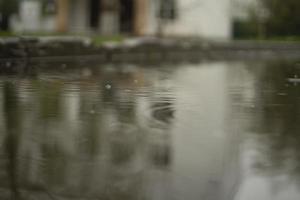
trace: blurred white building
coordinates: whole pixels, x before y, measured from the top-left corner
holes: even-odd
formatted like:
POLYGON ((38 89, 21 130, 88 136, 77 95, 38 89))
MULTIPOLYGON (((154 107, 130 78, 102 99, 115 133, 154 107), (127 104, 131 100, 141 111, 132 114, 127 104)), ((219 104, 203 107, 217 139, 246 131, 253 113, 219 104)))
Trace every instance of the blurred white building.
MULTIPOLYGON (((50 4, 46 5, 42 5, 42 1, 38 0, 21 0, 19 6, 19 13, 12 18, 10 23, 13 30, 13 31, 18 32, 50 32, 55 30, 56 28, 56 23, 54 11, 52 14, 47 14, 47 9, 51 9, 46 7, 46 6, 50 6, 50 4)), ((50 3, 51 1, 53 6, 55 1, 56 0, 48 0, 50 3)))
POLYGON ((49 0, 49 5, 41 5, 41 1, 35 0, 25 0, 21 2, 19 17, 15 21, 14 30, 19 31, 53 31, 86 32, 97 32, 108 35, 113 34, 150 35, 163 34, 167 36, 194 36, 213 39, 229 39, 231 36, 232 15, 231 14, 231 0, 49 0), (48 7, 54 9, 54 12, 47 12, 48 7))

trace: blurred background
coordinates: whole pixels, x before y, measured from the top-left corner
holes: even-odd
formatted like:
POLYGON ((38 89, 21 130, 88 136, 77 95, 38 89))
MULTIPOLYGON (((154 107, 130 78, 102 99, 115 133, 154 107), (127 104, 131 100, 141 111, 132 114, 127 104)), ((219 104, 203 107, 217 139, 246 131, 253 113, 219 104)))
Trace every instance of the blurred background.
POLYGON ((299 200, 300 194, 300 42, 300 0, 0 0, 0 200, 206 200, 299 200))
POLYGON ((283 1, 279 0, 0 0, 0 27, 2 36, 8 36, 21 34, 40 35, 70 34, 111 36, 118 40, 124 37, 135 36, 155 36, 178 37, 195 37, 205 39, 221 40, 240 39, 261 39, 284 40, 299 40, 300 30, 300 18, 298 12, 300 9, 300 2, 297 0, 287 0, 283 1))

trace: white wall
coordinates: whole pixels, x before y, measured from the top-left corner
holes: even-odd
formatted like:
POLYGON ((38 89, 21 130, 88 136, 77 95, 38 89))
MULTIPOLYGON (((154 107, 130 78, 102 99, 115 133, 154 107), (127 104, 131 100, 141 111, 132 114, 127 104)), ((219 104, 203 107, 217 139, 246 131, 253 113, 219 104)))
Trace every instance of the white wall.
MULTIPOLYGON (((163 31, 165 35, 188 36, 197 36, 205 38, 216 39, 231 39, 231 26, 232 22, 231 17, 231 0, 178 0, 178 16, 176 20, 167 23, 163 25, 163 31)), ((149 14, 148 27, 149 25, 148 32, 150 34, 157 31, 157 16, 153 12, 155 13, 159 2, 154 0, 150 2, 153 4, 149 7, 153 11, 149 14)))
MULTIPOLYGON (((56 19, 55 15, 42 16, 41 3, 40 1, 32 0, 29 0, 20 2, 20 10, 19 15, 14 16, 12 20, 11 19, 12 30, 16 32, 34 32, 38 31, 51 32, 56 31, 56 19)), ((72 0, 70 4, 70 11, 68 21, 68 30, 71 32, 86 32, 90 31, 88 21, 89 14, 88 9, 88 4, 86 0, 72 0)))
POLYGON ((55 17, 53 16, 42 16, 42 6, 40 1, 32 0, 28 0, 26 1, 22 1, 20 4, 19 10, 20 10, 18 15, 14 15, 11 21, 12 30, 15 32, 28 32, 49 31, 54 31, 55 29, 55 17))
MULTIPOLYGON (((163 31, 166 36, 170 35, 181 36, 196 36, 211 39, 230 39, 231 35, 232 11, 230 0, 178 0, 178 16, 176 20, 170 21, 166 24, 163 25, 163 31)), ((22 1, 21 6, 19 19, 13 19, 13 30, 18 31, 55 31, 55 20, 54 16, 49 16, 46 18, 41 16, 41 7, 40 3, 34 0, 30 0, 26 1, 22 1)), ((89 6, 86 0, 73 0, 70 5, 69 22, 69 31, 74 32, 90 32, 89 21, 89 6)), ((146 26, 146 34, 153 35, 158 32, 158 16, 157 18, 158 4, 159 0, 148 0, 148 18, 146 26)), ((101 22, 102 25, 100 29, 102 33, 116 33, 115 27, 118 27, 115 21, 109 16, 103 16, 101 22)))
POLYGON ((86 32, 90 30, 89 25, 89 8, 88 1, 86 0, 72 0, 69 5, 70 6, 69 11, 70 9, 69 17, 68 30, 72 32, 86 32))
POLYGON ((24 31, 37 31, 40 29, 41 23, 41 3, 37 1, 23 1, 20 6, 20 20, 22 23, 22 28, 20 28, 24 31))

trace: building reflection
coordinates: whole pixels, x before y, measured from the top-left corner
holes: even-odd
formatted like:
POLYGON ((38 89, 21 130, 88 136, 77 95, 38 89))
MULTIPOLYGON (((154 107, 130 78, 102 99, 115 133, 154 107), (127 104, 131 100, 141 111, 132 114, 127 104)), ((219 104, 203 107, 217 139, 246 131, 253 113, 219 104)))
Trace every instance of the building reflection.
POLYGON ((3 147, 4 153, 3 160, 2 164, 7 173, 4 178, 9 181, 5 182, 6 187, 10 188, 10 198, 13 199, 19 199, 18 177, 18 170, 19 166, 18 159, 19 138, 21 130, 21 116, 17 94, 17 89, 13 83, 4 82, 3 87, 3 113, 5 117, 4 121, 6 132, 5 136, 3 139, 3 147))
POLYGON ((299 144, 300 138, 298 133, 300 123, 299 119, 300 109, 300 104, 299 99, 300 89, 299 85, 288 82, 288 78, 300 75, 300 71, 295 66, 295 62, 278 61, 276 62, 268 62, 262 65, 259 63, 254 63, 247 68, 248 78, 240 85, 245 89, 239 95, 239 99, 235 97, 237 104, 234 106, 238 114, 236 121, 240 124, 240 128, 244 131, 249 140, 245 141, 242 157, 243 167, 246 174, 237 195, 236 200, 253 199, 270 199, 274 200, 287 199, 298 199, 299 195, 300 177, 300 164, 299 160, 300 156, 299 152, 300 148, 299 144))
MULTIPOLYGON (((0 199, 91 199, 95 198, 104 199, 116 199, 129 200, 154 198, 148 193, 157 181, 153 171, 163 172, 172 165, 171 130, 175 109, 171 99, 158 91, 154 91, 152 95, 161 94, 153 99, 141 97, 138 92, 141 87, 153 84, 153 79, 145 80, 140 70, 120 71, 106 71, 98 72, 91 68, 88 77, 78 77, 78 71, 71 72, 74 79, 66 80, 57 75, 52 75, 49 71, 42 73, 35 73, 35 77, 30 77, 15 81, 0 82, 0 97, 3 104, 0 110, 0 128, 3 133, 0 138, 1 155, 0 160, 0 179, 9 181, 0 181, 0 199), (140 104, 147 105, 141 108, 140 104), (145 114, 151 117, 145 118, 145 114), (145 119, 142 124, 141 118, 145 119)), ((168 93, 172 93, 171 89, 168 93)))
POLYGON ((300 75, 300 71, 295 68, 294 62, 269 62, 262 69, 261 76, 256 78, 255 91, 255 99, 252 99, 252 115, 253 117, 248 120, 249 127, 247 128, 253 130, 253 136, 260 138, 260 142, 256 144, 261 145, 260 152, 260 159, 256 160, 256 168, 271 174, 275 173, 276 174, 282 171, 288 172, 293 178, 296 174, 300 174, 297 167, 300 163, 298 162, 299 142, 298 132, 300 123, 299 124, 300 104, 299 100, 300 86, 288 82, 287 79, 296 75, 300 75), (269 73, 271 69, 277 73, 269 73))
POLYGON ((162 96, 152 100, 151 111, 152 109, 152 121, 153 119, 151 126, 154 127, 160 127, 161 132, 157 133, 155 140, 156 139, 158 138, 159 142, 153 142, 152 146, 151 147, 151 156, 152 162, 156 167, 161 168, 166 168, 170 167, 171 163, 171 157, 172 151, 170 138, 171 136, 170 130, 172 126, 172 122, 174 119, 174 112, 175 114, 173 98, 162 96))

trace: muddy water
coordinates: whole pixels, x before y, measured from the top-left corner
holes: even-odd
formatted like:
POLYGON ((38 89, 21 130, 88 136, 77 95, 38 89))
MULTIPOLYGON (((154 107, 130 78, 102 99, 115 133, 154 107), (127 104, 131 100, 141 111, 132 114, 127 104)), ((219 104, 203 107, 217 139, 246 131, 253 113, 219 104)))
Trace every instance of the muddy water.
POLYGON ((82 63, 74 68, 71 64, 58 64, 34 66, 28 72, 4 74, 0 76, 0 199, 33 200, 37 199, 50 200, 144 200, 298 200, 300 195, 300 137, 299 133, 300 119, 300 84, 297 80, 300 75, 300 67, 298 62, 225 62, 156 66, 117 65, 113 66, 102 66, 82 63))

